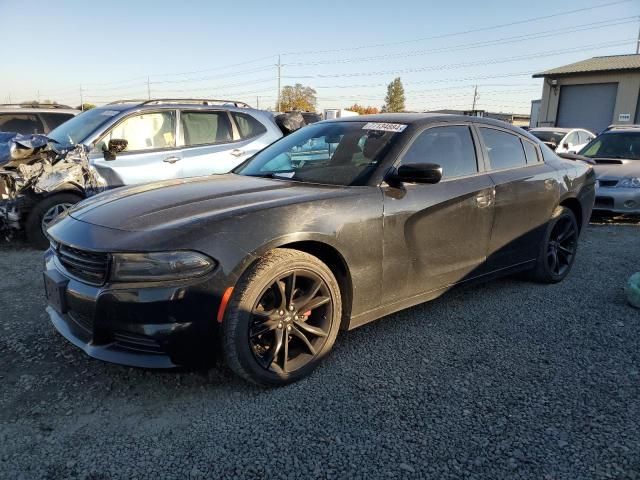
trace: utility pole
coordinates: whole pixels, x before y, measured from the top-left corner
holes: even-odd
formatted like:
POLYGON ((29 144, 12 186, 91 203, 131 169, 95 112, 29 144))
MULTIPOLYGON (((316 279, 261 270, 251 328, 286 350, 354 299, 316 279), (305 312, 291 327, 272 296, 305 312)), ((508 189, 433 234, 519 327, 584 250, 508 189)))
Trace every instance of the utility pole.
MULTIPOLYGON (((636 45, 636 54, 640 54, 640 26, 639 24, 638 37, 636 45)), ((640 17, 638 17, 639 19, 640 21, 640 17)))
POLYGON ((83 93, 82 89, 82 85, 79 86, 80 97, 80 101, 81 111, 84 111, 83 93))
POLYGON ((474 91, 472 107, 472 115, 474 111, 475 113, 476 106, 476 102, 478 98, 477 87, 477 85, 474 86, 474 91))
POLYGON ((147 80, 147 86, 148 100, 152 99, 151 98, 150 87, 150 79, 148 75, 147 80))
POLYGON ((256 108, 259 109, 259 96, 256 96, 256 108))
POLYGON ((281 97, 281 55, 278 55, 277 74, 277 86, 278 90, 277 95, 277 106, 276 110, 279 112, 280 111, 281 97))
POLYGON ((37 93, 37 102, 39 105, 40 101, 40 92, 38 88, 37 93))

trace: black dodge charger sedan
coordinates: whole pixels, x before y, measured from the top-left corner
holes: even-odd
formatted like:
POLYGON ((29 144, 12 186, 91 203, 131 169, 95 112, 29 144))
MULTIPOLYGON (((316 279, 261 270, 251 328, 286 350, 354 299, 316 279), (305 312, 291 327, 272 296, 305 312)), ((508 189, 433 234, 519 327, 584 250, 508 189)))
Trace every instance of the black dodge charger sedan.
POLYGON ((428 114, 390 114, 326 121, 305 127, 267 147, 228 175, 175 180, 113 190, 82 202, 47 230, 52 244, 46 254, 45 282, 50 320, 63 336, 95 358, 140 367, 170 367, 193 364, 221 356, 236 374, 262 385, 282 385, 307 376, 330 350, 340 330, 349 330, 391 313, 434 298, 458 284, 523 271, 539 282, 558 282, 568 274, 574 262, 580 231, 587 222, 594 202, 594 174, 589 164, 561 159, 529 133, 501 122, 471 117, 428 114))

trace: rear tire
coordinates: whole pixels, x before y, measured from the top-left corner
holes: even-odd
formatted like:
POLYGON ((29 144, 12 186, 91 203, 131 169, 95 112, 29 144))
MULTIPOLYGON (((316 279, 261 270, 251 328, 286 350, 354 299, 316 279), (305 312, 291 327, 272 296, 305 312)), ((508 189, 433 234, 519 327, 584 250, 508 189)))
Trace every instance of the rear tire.
POLYGON ((541 283, 557 283, 563 280, 569 273, 574 263, 578 245, 579 229, 575 216, 571 210, 565 207, 558 207, 553 213, 546 229, 535 266, 531 273, 533 279, 541 283))
POLYGON ((299 380, 310 374, 330 351, 338 334, 341 316, 341 294, 338 283, 330 269, 317 258, 307 253, 289 249, 277 249, 268 253, 253 265, 242 277, 235 287, 224 318, 222 328, 222 339, 224 359, 233 372, 247 380, 262 386, 282 386, 299 380))
POLYGON ((29 214, 25 226, 25 230, 28 241, 33 247, 43 250, 47 249, 49 245, 49 241, 46 236, 43 229, 45 215, 50 216, 53 212, 66 210, 71 206, 81 201, 82 197, 73 193, 60 193, 46 197, 36 204, 29 214))

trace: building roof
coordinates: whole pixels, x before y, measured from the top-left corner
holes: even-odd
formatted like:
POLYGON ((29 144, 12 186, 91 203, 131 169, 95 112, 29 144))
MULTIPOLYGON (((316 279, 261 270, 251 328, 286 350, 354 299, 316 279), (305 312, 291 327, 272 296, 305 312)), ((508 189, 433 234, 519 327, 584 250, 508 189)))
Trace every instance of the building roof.
POLYGON ((630 54, 628 55, 621 55, 596 57, 542 72, 533 75, 533 78, 537 78, 549 76, 572 75, 584 73, 611 71, 640 71, 640 54, 630 54))

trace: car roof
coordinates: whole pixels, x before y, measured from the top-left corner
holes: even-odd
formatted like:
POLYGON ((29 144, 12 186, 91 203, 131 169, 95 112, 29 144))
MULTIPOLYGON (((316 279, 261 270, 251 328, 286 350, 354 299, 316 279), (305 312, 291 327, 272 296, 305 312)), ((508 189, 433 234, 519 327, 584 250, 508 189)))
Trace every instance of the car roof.
POLYGON ((435 113, 384 113, 378 114, 353 116, 328 120, 320 123, 331 122, 368 122, 391 123, 398 123, 418 126, 442 122, 446 123, 455 122, 467 122, 492 126, 510 129, 519 134, 529 135, 527 132, 511 124, 498 120, 490 118, 462 115, 435 113))
POLYGON ((640 125, 612 125, 605 131, 602 133, 624 132, 630 132, 628 131, 636 132, 640 132, 640 125))
POLYGON ((122 101, 99 106, 94 108, 101 110, 108 110, 121 112, 145 110, 173 109, 208 110, 224 110, 240 112, 250 112, 257 115, 263 115, 272 116, 271 112, 255 109, 249 106, 238 106, 231 104, 232 100, 228 103, 212 104, 195 103, 186 99, 184 103, 177 100, 164 103, 160 100, 156 102, 152 101, 151 102, 140 100, 122 101))
POLYGON ((77 115, 77 114, 81 113, 80 111, 72 108, 61 108, 35 107, 27 106, 29 107, 13 106, 4 106, 0 105, 0 113, 57 113, 77 115))
POLYGON ((534 127, 536 128, 532 128, 528 131, 535 132, 558 132, 567 133, 573 130, 583 130, 579 128, 573 128, 557 127, 559 128, 551 127, 534 127))

